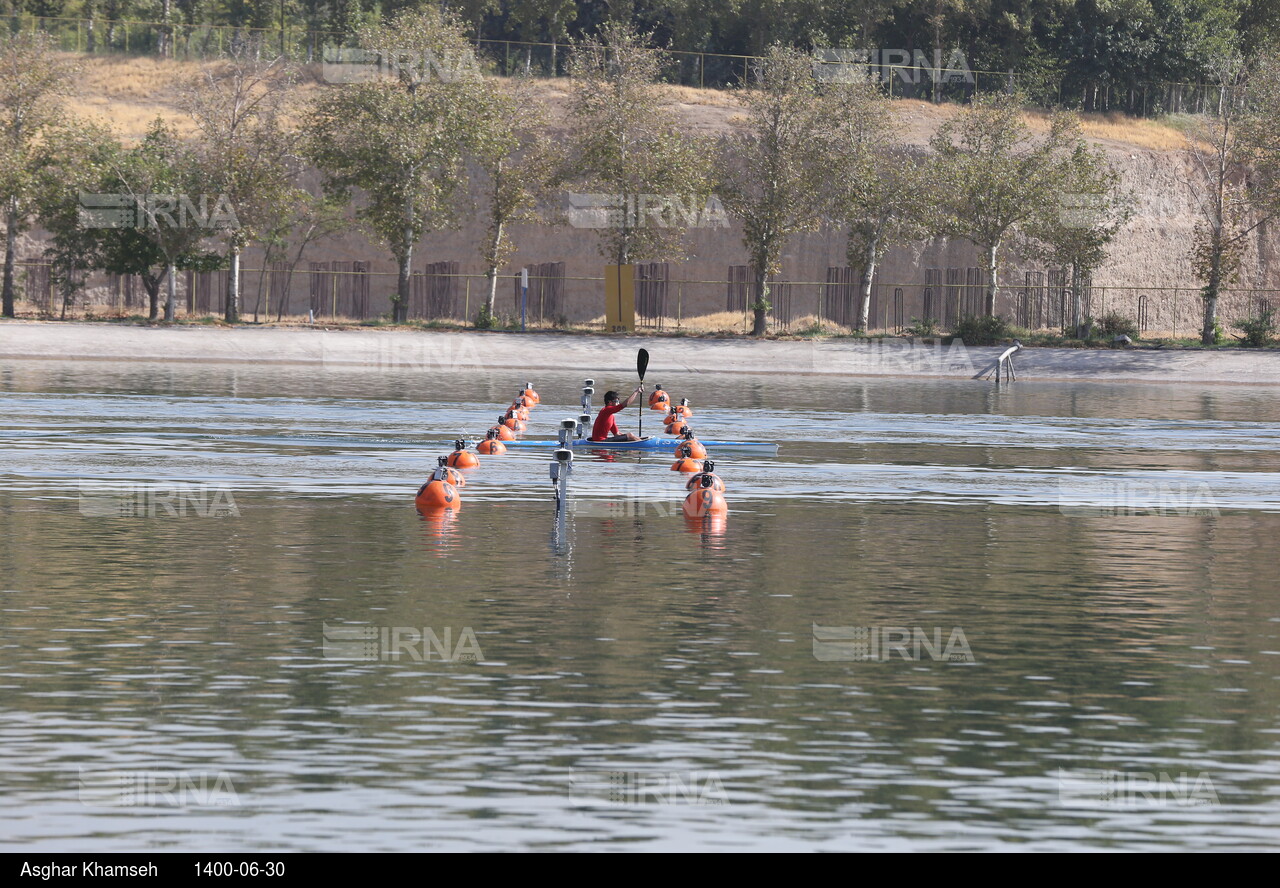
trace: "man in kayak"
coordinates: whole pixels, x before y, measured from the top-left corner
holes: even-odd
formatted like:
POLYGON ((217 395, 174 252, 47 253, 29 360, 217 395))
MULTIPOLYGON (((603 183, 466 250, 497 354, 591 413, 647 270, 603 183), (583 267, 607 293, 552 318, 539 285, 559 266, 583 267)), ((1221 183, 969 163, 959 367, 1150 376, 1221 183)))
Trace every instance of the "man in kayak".
POLYGON ((594 442, 607 443, 616 443, 642 440, 633 434, 620 432, 617 425, 615 415, 619 412, 634 404, 636 400, 644 391, 643 385, 637 387, 625 402, 620 402, 618 392, 610 390, 605 395, 605 404, 600 410, 595 420, 590 440, 594 442))

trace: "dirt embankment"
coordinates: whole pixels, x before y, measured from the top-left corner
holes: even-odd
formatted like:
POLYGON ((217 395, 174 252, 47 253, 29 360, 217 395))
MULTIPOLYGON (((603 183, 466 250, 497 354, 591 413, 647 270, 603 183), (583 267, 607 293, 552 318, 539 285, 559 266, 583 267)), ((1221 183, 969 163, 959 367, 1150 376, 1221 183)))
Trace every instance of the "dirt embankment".
MULTIPOLYGON (((1137 213, 1112 246, 1110 259, 1094 276, 1094 286, 1160 288, 1146 293, 1148 314, 1161 320, 1147 327, 1161 330, 1173 324, 1189 331, 1199 310, 1191 293, 1174 296, 1170 288, 1195 286, 1187 255, 1197 216, 1182 135, 1176 128, 1156 121, 1094 115, 1084 118, 1086 136, 1104 148, 1135 200, 1137 213)), ((187 126, 177 106, 179 84, 196 71, 195 63, 101 57, 85 59, 74 110, 107 121, 125 136, 137 138, 158 114, 187 126)), ((524 265, 553 261, 566 262, 565 318, 574 322, 603 315, 603 292, 598 281, 604 262, 592 231, 541 225, 521 225, 511 231, 518 250, 510 262, 512 272, 524 265)), ((669 296, 669 311, 687 317, 725 310, 727 269, 747 261, 737 226, 691 230, 687 239, 687 257, 672 264, 671 277, 691 282, 669 296)), ((970 245, 938 241, 895 248, 881 269, 874 323, 890 318, 894 287, 903 287, 904 316, 922 315, 925 268, 963 268, 980 264, 970 245)), ((841 232, 821 231, 795 238, 786 252, 781 278, 795 282, 793 316, 814 314, 828 267, 846 265, 841 232)), ((365 260, 380 274, 371 292, 374 311, 385 311, 394 285, 394 264, 388 251, 355 230, 311 247, 299 268, 305 271, 309 261, 365 260)), ((742 112, 731 92, 671 87, 671 106, 692 132, 727 132, 742 112)), ((464 273, 482 273, 478 249, 486 224, 473 213, 459 229, 428 236, 417 251, 422 263, 455 259, 464 273)), ((903 101, 896 103, 910 140, 924 144, 942 122, 957 113, 957 106, 903 101)), ((1280 286, 1274 245, 1260 228, 1245 262, 1241 287, 1280 286)), ((565 80, 541 81, 537 90, 553 121, 563 119, 568 97, 565 80)), ((1090 310, 1096 315, 1113 308, 1137 317, 1139 291, 1107 290, 1090 310)), ((1035 264, 1011 261, 1004 280, 1019 285, 1035 264)), ((296 89, 299 105, 326 86, 311 75, 296 89)), ((22 256, 37 256, 41 249, 39 231, 23 237, 22 256)), ((508 312, 515 303, 510 285, 504 282, 500 303, 508 312)), ((481 291, 478 278, 466 300, 472 315, 481 291)), ((246 256, 247 270, 261 265, 257 252, 246 256)), ((245 286, 251 299, 256 278, 248 275, 245 286)), ((1044 115, 1029 114, 1033 126, 1043 125, 1044 115)))

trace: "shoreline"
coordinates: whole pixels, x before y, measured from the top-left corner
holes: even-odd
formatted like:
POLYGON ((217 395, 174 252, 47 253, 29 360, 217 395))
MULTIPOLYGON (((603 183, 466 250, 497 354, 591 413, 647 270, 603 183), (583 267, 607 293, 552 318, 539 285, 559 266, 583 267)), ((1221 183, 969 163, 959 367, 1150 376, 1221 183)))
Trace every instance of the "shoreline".
MULTIPOLYGON (((474 372, 489 369, 543 371, 625 372, 634 370, 636 349, 646 346, 653 355, 651 373, 669 372, 944 378, 971 378, 993 362, 1006 346, 941 345, 904 339, 776 340, 714 339, 629 335, 352 329, 172 327, 124 326, 106 323, 10 320, 0 323, 0 360, 100 361, 295 365, 348 369, 474 372)), ((1115 381, 1175 383, 1280 384, 1280 350, 1106 349, 1028 347, 1015 356, 1016 376, 1023 381, 1115 381)))

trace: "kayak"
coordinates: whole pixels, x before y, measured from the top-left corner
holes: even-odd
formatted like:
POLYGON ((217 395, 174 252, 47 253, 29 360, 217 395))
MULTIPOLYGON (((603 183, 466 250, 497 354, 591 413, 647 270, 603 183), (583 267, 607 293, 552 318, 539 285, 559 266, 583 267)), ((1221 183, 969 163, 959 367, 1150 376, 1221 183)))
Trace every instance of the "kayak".
MULTIPOLYGON (((672 450, 686 439, 680 438, 667 438, 651 437, 639 441, 619 442, 597 442, 586 439, 576 439, 569 442, 574 448, 616 450, 672 450)), ((708 448, 737 450, 738 449, 776 451, 778 444, 769 442, 725 441, 700 439, 699 442, 708 448)), ((511 440, 502 442, 508 447, 549 448, 555 449, 560 446, 558 440, 511 440)))

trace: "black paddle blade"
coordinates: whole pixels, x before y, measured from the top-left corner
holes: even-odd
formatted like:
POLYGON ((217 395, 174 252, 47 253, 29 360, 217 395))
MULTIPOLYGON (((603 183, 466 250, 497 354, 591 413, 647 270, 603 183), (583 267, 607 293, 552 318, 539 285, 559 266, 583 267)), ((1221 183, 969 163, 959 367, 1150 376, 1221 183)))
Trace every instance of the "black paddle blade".
POLYGON ((649 352, 645 349, 641 348, 638 352, 637 361, 637 370, 640 381, 643 382, 649 362, 649 352))

